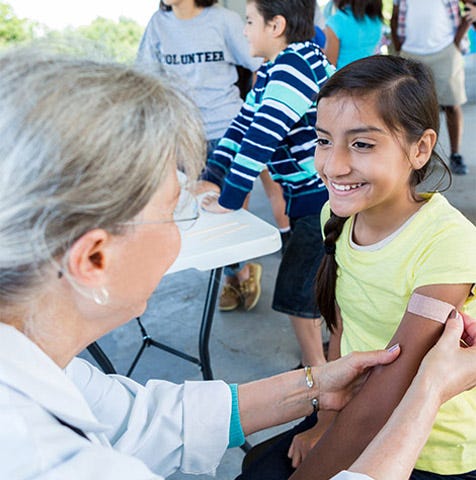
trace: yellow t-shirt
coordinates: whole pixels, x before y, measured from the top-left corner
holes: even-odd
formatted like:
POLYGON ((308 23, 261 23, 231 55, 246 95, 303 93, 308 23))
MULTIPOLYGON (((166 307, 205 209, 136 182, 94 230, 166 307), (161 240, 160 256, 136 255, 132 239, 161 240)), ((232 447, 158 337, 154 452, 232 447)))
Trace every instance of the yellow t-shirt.
MULTIPOLYGON (((336 260, 338 265, 336 295, 343 322, 341 348, 342 356, 354 350, 363 351, 385 347, 395 332, 403 316, 411 294, 416 288, 426 285, 439 284, 476 283, 476 227, 457 210, 440 194, 424 195, 428 200, 401 230, 387 242, 379 242, 379 248, 361 248, 353 246, 351 240, 353 217, 347 221, 336 244, 336 260)), ((463 473, 476 469, 476 388, 456 397, 441 407, 431 434, 416 464, 416 468, 445 475, 463 473)), ((473 287, 473 295, 467 299, 463 310, 476 317, 476 288, 473 287)), ((330 215, 329 204, 325 204, 321 216, 323 226, 330 215)))

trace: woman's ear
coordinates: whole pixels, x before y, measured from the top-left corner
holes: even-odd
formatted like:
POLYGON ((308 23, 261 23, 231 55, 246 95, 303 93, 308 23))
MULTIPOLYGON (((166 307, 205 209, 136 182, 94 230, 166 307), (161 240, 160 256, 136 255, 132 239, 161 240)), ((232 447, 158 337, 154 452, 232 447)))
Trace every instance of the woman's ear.
POLYGON ((285 17, 281 15, 276 15, 270 22, 273 29, 273 36, 276 38, 283 36, 285 32, 287 23, 285 17))
POLYGON ((69 273, 79 284, 92 287, 104 285, 105 270, 109 260, 108 251, 107 247, 111 237, 109 233, 102 229, 95 229, 87 232, 78 239, 74 243, 68 252, 68 260, 67 264, 69 273))
POLYGON ((421 169, 430 159, 437 140, 437 136, 436 132, 432 129, 426 129, 420 138, 412 148, 410 159, 411 164, 414 169, 417 170, 421 169))

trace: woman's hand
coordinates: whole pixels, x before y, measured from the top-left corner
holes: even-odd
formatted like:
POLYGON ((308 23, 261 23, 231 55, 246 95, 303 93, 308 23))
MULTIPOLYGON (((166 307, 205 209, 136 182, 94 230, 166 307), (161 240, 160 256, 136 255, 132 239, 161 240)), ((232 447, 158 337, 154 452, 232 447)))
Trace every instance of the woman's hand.
POLYGON ((219 195, 215 193, 209 193, 204 196, 201 202, 201 207, 207 211, 213 213, 228 213, 233 211, 224 207, 223 207, 218 203, 219 195))
POLYGON ((335 361, 330 362, 322 366, 317 368, 317 381, 319 385, 319 398, 320 408, 324 410, 341 410, 361 387, 367 375, 369 369, 377 365, 384 365, 393 362, 398 356, 400 352, 400 347, 396 345, 387 350, 381 350, 366 352, 353 352, 335 361))
POLYGON ((432 388, 437 388, 441 404, 463 391, 476 387, 476 320, 466 315, 458 315, 454 318, 449 318, 441 338, 425 357, 422 362, 415 380, 417 382, 431 382, 432 388), (461 345, 461 339, 466 343, 467 347, 461 345))

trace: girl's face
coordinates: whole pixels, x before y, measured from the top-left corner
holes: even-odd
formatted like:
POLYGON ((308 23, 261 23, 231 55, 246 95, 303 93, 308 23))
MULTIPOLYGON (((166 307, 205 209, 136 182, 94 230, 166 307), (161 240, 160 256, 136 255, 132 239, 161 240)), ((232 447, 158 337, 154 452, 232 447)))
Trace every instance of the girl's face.
POLYGON ((276 52, 274 46, 276 40, 273 36, 273 25, 265 23, 263 16, 258 11, 254 2, 247 2, 246 9, 246 24, 244 30, 244 34, 248 41, 250 46, 250 55, 256 57, 264 57, 272 60, 281 49, 276 52))
POLYGON ((330 207, 337 216, 346 217, 362 212, 369 214, 376 213, 382 218, 414 202, 409 184, 409 178, 412 172, 412 166, 406 151, 406 143, 402 137, 391 132, 378 115, 374 98, 370 96, 359 98, 340 95, 334 97, 321 99, 318 105, 317 123, 316 127, 318 138, 315 154, 315 165, 329 191, 330 207))

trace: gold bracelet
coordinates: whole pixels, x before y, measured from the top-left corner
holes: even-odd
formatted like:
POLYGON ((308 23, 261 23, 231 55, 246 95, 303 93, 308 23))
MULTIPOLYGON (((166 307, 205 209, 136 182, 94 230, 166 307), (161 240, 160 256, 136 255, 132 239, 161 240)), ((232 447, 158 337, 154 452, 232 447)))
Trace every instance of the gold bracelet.
MULTIPOLYGON (((312 374, 312 370, 311 366, 308 365, 304 366, 306 384, 308 388, 312 388, 314 385, 314 380, 312 374)), ((318 411, 319 409, 319 402, 318 398, 315 397, 311 399, 311 403, 313 408, 314 413, 318 411)))

